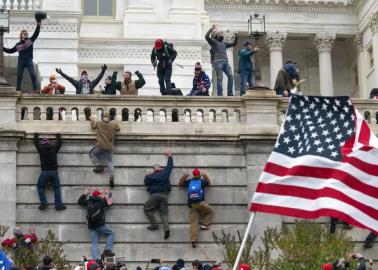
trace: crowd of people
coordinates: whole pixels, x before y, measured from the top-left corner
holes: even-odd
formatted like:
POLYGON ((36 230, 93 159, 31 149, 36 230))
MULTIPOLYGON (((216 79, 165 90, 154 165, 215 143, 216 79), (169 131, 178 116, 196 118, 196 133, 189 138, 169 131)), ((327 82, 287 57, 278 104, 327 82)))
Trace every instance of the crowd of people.
MULTIPOLYGON (((46 14, 42 12, 37 12, 35 16, 38 25, 30 39, 27 30, 22 30, 20 34, 20 41, 12 48, 3 47, 3 51, 7 53, 19 53, 18 57, 16 90, 21 92, 21 86, 24 70, 26 67, 31 78, 34 93, 48 94, 53 95, 57 94, 61 95, 65 93, 65 87, 62 83, 58 83, 56 74, 52 74, 49 79, 49 83, 39 90, 37 86, 37 81, 33 61, 33 46, 40 33, 42 19, 46 18, 46 14)), ((228 79, 227 88, 227 96, 233 96, 234 92, 233 88, 234 82, 233 72, 228 60, 227 53, 227 48, 235 47, 238 43, 238 35, 237 31, 232 42, 225 42, 223 32, 217 25, 213 25, 208 31, 204 37, 210 46, 211 63, 216 75, 216 92, 218 96, 223 96, 223 73, 225 73, 228 79)), ((173 44, 162 39, 156 39, 150 57, 153 68, 157 69, 156 73, 158 80, 161 95, 182 95, 182 91, 175 91, 171 82, 172 72, 172 66, 178 55, 173 44)), ((105 86, 103 90, 100 86, 100 93, 104 95, 116 95, 118 90, 121 95, 138 95, 138 89, 142 88, 146 83, 142 74, 138 71, 134 72, 138 79, 134 81, 132 71, 125 71, 123 80, 117 82, 117 73, 115 70, 112 75, 106 76, 104 82, 105 86)), ((240 96, 244 95, 247 85, 250 89, 255 86, 254 65, 252 57, 259 48, 253 45, 251 41, 246 41, 238 52, 238 72, 240 76, 240 96)), ((294 61, 290 61, 282 67, 277 76, 277 80, 274 89, 278 95, 289 96, 300 82, 299 77, 299 72, 294 61)), ((77 80, 63 72, 61 68, 55 68, 56 73, 73 85, 76 90, 76 94, 94 94, 96 86, 98 85, 104 76, 107 69, 107 65, 101 65, 101 71, 94 80, 90 80, 87 71, 83 70, 77 80)), ((194 66, 194 74, 191 91, 186 95, 191 96, 210 96, 209 90, 211 85, 209 77, 205 72, 201 63, 197 61, 194 66)))

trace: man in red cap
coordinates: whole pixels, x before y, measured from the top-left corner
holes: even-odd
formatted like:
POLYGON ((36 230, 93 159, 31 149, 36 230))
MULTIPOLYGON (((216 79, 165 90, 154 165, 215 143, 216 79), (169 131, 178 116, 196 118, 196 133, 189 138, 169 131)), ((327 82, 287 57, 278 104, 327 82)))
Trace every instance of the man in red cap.
POLYGON ((239 268, 239 270, 251 270, 250 266, 247 264, 241 264, 239 268))
POLYGON ((213 219, 214 211, 205 200, 204 186, 210 186, 210 180, 207 174, 203 172, 202 175, 198 168, 195 168, 192 173, 194 178, 188 179, 189 174, 184 174, 181 178, 179 183, 180 185, 188 188, 188 205, 190 209, 190 218, 191 222, 190 226, 191 234, 192 247, 195 248, 198 237, 198 223, 200 218, 204 219, 200 227, 201 230, 208 230, 211 228, 210 225, 213 219))
POLYGON ((173 44, 165 42, 161 39, 157 39, 151 53, 151 62, 155 69, 157 65, 157 75, 159 82, 161 95, 165 95, 169 94, 171 87, 172 64, 175 59, 178 53, 173 49, 173 44))
MULTIPOLYGON (((87 207, 87 218, 88 228, 90 231, 90 235, 92 243, 92 255, 94 259, 101 259, 98 248, 98 241, 101 233, 106 236, 106 241, 105 248, 103 254, 105 256, 111 257, 115 255, 112 251, 115 234, 111 229, 105 222, 105 213, 104 208, 109 206, 108 201, 104 195, 97 189, 94 190, 88 200, 87 197, 90 193, 90 189, 86 189, 79 199, 77 204, 87 207)), ((106 189, 104 193, 109 193, 106 189)))

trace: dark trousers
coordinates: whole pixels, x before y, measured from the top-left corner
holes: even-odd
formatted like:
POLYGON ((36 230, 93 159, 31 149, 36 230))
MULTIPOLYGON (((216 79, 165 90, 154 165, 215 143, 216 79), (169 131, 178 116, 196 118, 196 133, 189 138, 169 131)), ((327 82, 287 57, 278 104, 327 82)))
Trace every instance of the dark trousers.
POLYGON ((167 95, 169 91, 170 93, 171 87, 171 81, 172 69, 172 65, 167 65, 165 66, 167 67, 163 68, 158 67, 157 71, 157 75, 160 88, 161 95, 167 95))
POLYGON ((39 177, 37 187, 38 192, 41 204, 47 204, 47 201, 45 193, 45 189, 49 182, 50 183, 51 183, 54 189, 55 201, 55 206, 61 206, 62 204, 61 196, 60 181, 58 173, 58 171, 42 171, 39 177))
POLYGON ((156 210, 158 210, 160 214, 163 225, 165 231, 169 230, 168 217, 168 193, 152 193, 144 206, 144 212, 146 216, 151 224, 152 225, 158 225, 158 223, 153 213, 156 210))
POLYGON ((33 88, 34 92, 38 90, 36 80, 36 76, 32 59, 20 59, 18 60, 17 71, 17 80, 16 89, 17 91, 21 91, 21 86, 23 75, 24 69, 27 68, 31 78, 33 88))
MULTIPOLYGON (((330 233, 335 233, 336 229, 336 225, 338 221, 338 219, 336 218, 331 218, 330 231, 330 233)), ((347 227, 348 229, 349 224, 348 223, 343 221, 342 223, 346 229, 347 227)))
POLYGON ((370 244, 374 242, 377 236, 373 233, 371 231, 370 233, 365 240, 365 243, 370 244))

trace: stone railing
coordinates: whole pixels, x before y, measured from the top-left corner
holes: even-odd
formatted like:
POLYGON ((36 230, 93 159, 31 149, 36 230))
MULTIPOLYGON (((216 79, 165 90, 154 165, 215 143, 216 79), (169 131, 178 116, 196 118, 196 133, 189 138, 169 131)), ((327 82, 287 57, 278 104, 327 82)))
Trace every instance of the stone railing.
POLYGON ((42 6, 42 0, 0 0, 0 7, 6 10, 33 10, 40 9, 42 6))

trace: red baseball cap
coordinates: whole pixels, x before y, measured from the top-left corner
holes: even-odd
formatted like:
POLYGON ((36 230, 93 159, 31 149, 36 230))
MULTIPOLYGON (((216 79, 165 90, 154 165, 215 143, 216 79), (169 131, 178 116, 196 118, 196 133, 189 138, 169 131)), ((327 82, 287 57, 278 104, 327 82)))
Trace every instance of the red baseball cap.
POLYGON ((322 270, 332 270, 332 264, 328 263, 322 265, 322 270))
POLYGON ((159 39, 155 40, 155 47, 158 51, 159 50, 163 47, 163 40, 162 39, 159 39))
POLYGON ((96 190, 93 191, 92 194, 93 197, 97 197, 101 195, 101 192, 100 191, 96 189, 96 190))
POLYGON ((200 175, 200 170, 197 168, 195 168, 195 170, 194 168, 192 172, 193 176, 197 176, 200 175))
POLYGON ((248 264, 241 264, 239 268, 239 270, 251 270, 251 269, 248 264))

